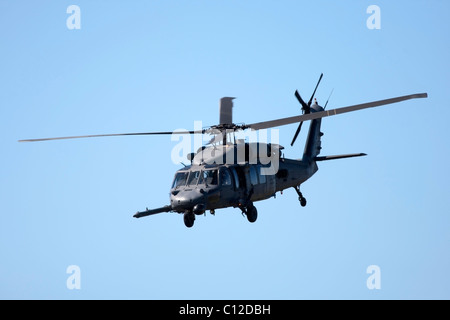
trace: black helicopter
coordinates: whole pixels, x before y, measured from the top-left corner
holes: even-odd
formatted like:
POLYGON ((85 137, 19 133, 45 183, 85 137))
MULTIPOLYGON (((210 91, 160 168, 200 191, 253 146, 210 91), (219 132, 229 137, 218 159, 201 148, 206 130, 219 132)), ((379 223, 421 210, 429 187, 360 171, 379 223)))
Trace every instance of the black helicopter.
POLYGON ((427 98, 427 93, 415 94, 329 110, 325 110, 328 102, 322 107, 318 105, 314 97, 323 75, 322 73, 307 104, 296 90, 295 96, 301 105, 303 115, 250 124, 234 124, 232 119, 233 97, 225 97, 220 100, 220 123, 205 129, 183 132, 151 132, 92 135, 20 140, 18 142, 29 142, 81 138, 116 136, 189 134, 212 134, 213 138, 208 145, 202 147, 195 153, 191 153, 187 156, 191 164, 177 171, 170 192, 170 204, 160 208, 138 212, 133 216, 137 218, 167 212, 174 212, 183 214, 185 226, 190 228, 194 225, 195 217, 209 211, 214 215, 216 209, 231 207, 239 208, 246 216, 249 222, 256 222, 257 212, 254 202, 272 198, 277 192, 293 187, 298 195, 301 206, 306 206, 307 201, 300 190, 300 185, 316 173, 319 167, 316 162, 347 158, 365 156, 363 153, 328 156, 319 156, 321 149, 321 126, 322 118, 363 109, 381 106, 418 98, 427 98), (303 121, 311 121, 302 159, 287 159, 282 156, 283 147, 277 144, 257 142, 253 143, 232 139, 233 134, 246 129, 261 130, 299 122, 291 144, 293 146, 302 127, 303 121))

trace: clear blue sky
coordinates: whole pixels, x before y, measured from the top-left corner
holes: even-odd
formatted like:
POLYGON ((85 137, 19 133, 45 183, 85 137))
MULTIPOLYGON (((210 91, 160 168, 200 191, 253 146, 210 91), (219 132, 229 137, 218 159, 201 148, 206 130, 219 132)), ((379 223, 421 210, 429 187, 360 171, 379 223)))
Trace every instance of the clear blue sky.
MULTIPOLYGON (((450 268, 449 133, 450 26, 448 22, 449 1, 195 1, 0 1, 0 130, 2 155, 0 162, 0 298, 69 299, 143 298, 148 299, 348 299, 450 298, 450 268), (429 92, 429 98, 323 119, 323 155, 366 151, 369 157, 321 163, 318 174, 301 186, 309 206, 301 209, 294 189, 257 204, 259 220, 250 225, 237 208, 217 211, 216 216, 199 217, 192 229, 185 228, 181 215, 163 214, 138 220, 131 217, 138 210, 169 204, 169 188, 178 165, 171 162, 171 150, 177 144, 168 137, 126 137, 19 144, 18 139, 71 135, 191 129, 196 119, 209 126, 218 122, 218 100, 224 96, 235 96, 234 121, 250 123, 299 114, 301 110, 293 94, 297 88, 307 100, 321 72, 326 75, 316 96, 323 104, 334 87, 329 109, 412 93, 429 92), (68 30, 66 8, 73 3, 81 8, 81 30, 68 30), (373 3, 381 8, 381 30, 368 30, 366 8, 373 3), (68 290, 66 268, 72 264, 81 268, 81 290, 68 290), (378 265, 381 270, 381 290, 367 290, 367 266, 378 265)), ((286 157, 301 157, 306 128, 293 148, 289 146, 297 125, 280 128, 280 143, 286 146, 286 157)))

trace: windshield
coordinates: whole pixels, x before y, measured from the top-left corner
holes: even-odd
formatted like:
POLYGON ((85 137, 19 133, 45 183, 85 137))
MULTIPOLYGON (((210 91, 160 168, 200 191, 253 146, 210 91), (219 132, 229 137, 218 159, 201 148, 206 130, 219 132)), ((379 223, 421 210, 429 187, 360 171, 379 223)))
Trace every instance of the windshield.
POLYGON ((190 171, 189 177, 187 183, 187 185, 196 185, 200 176, 200 171, 192 171, 191 173, 190 171))
POLYGON ((202 171, 180 172, 179 171, 176 175, 173 183, 172 188, 176 188, 184 186, 194 186, 198 184, 201 185, 218 185, 218 170, 204 170, 202 171))
POLYGON ((172 188, 176 188, 182 186, 183 186, 187 183, 186 182, 188 176, 188 172, 178 172, 175 177, 172 187, 172 188))

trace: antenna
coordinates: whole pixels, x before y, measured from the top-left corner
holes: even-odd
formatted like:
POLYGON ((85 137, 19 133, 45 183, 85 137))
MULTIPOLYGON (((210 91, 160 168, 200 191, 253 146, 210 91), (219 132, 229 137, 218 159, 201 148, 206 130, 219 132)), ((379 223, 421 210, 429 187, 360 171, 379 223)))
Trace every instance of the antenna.
POLYGON ((324 111, 325 110, 330 99, 334 91, 334 88, 333 88, 328 98, 324 107, 324 111))

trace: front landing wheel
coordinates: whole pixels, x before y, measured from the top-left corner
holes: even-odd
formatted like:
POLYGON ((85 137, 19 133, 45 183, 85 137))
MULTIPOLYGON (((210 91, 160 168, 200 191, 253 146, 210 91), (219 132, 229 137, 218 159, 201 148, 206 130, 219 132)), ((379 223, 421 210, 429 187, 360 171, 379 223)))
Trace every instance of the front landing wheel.
POLYGON ((255 206, 251 205, 252 206, 247 207, 247 213, 246 211, 247 218, 249 222, 254 223, 257 219, 257 210, 255 206))
POLYGON ((189 228, 190 228, 194 225, 195 217, 194 213, 190 211, 186 211, 184 214, 184 218, 183 216, 185 226, 189 228))

